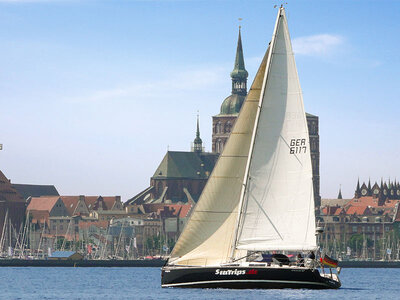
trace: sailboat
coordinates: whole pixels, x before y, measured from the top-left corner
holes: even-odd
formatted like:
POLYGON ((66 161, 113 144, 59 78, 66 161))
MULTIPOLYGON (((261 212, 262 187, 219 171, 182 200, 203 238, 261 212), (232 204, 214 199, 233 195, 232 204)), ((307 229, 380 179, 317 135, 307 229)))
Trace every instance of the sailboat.
POLYGON ((318 289, 339 288, 341 284, 337 274, 319 272, 315 259, 299 265, 288 260, 289 253, 309 253, 317 249, 311 162, 308 131, 300 86, 289 34, 285 9, 280 7, 271 40, 227 143, 183 232, 177 242, 166 264, 162 269, 161 283, 163 287, 207 288, 314 288, 318 289), (263 253, 267 258, 269 253, 273 259, 258 259, 263 253))

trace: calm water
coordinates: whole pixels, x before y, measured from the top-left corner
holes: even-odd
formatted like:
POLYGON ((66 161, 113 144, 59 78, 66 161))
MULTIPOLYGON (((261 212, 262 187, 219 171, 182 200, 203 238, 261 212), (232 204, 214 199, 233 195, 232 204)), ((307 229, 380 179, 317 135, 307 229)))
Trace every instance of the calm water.
POLYGON ((400 269, 344 269, 341 274, 342 288, 338 290, 325 290, 321 291, 303 290, 216 290, 194 289, 160 289, 160 268, 0 268, 0 299, 7 299, 182 299, 186 300, 205 299, 331 299, 398 299, 400 294, 400 269))

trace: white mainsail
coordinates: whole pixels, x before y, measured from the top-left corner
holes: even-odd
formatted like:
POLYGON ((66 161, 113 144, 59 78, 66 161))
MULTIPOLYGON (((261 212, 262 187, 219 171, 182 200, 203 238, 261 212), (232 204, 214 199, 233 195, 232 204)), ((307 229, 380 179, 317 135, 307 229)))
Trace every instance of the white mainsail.
POLYGON ((312 176, 307 127, 298 77, 283 7, 278 15, 272 42, 265 55, 227 143, 207 183, 190 219, 171 253, 170 264, 201 266, 216 265, 241 257, 246 250, 308 250, 316 248, 313 192, 312 187, 312 176), (293 154, 289 154, 293 146, 293 154))
POLYGON ((271 55, 266 73, 264 92, 260 100, 260 111, 258 116, 248 174, 244 196, 236 246, 237 249, 258 251, 275 250, 311 250, 316 249, 314 205, 312 177, 312 171, 308 130, 303 103, 302 95, 284 9, 280 8, 271 45, 271 55))

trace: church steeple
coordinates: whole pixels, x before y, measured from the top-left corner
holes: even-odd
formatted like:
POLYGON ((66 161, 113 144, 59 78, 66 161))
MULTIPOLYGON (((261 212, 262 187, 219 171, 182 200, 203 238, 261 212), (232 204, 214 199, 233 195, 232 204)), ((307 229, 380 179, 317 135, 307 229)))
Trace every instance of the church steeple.
POLYGON ((355 193, 355 198, 360 198, 361 196, 361 191, 359 179, 358 177, 357 185, 355 193))
POLYGON ((193 143, 192 151, 195 152, 202 152, 203 148, 202 143, 202 139, 200 138, 199 121, 199 115, 197 115, 197 125, 196 136, 193 143))
POLYGON ((341 184, 339 190, 339 191, 337 199, 343 199, 341 189, 341 184))
POLYGON ((239 25, 239 34, 238 38, 236 55, 234 67, 233 71, 231 72, 232 84, 232 94, 236 94, 246 96, 247 92, 247 81, 248 73, 245 67, 243 55, 242 43, 241 38, 241 28, 239 25))

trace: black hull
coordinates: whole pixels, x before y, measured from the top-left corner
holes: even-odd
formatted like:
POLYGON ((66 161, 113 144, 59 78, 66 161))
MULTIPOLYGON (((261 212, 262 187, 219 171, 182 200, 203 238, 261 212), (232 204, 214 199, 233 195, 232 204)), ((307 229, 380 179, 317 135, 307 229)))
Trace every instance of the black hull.
POLYGON ((216 288, 239 289, 272 289, 293 288, 297 289, 301 288, 312 289, 336 289, 341 286, 341 282, 321 276, 318 270, 313 270, 305 268, 287 267, 198 267, 171 267, 167 266, 162 269, 162 287, 197 288, 216 288))

